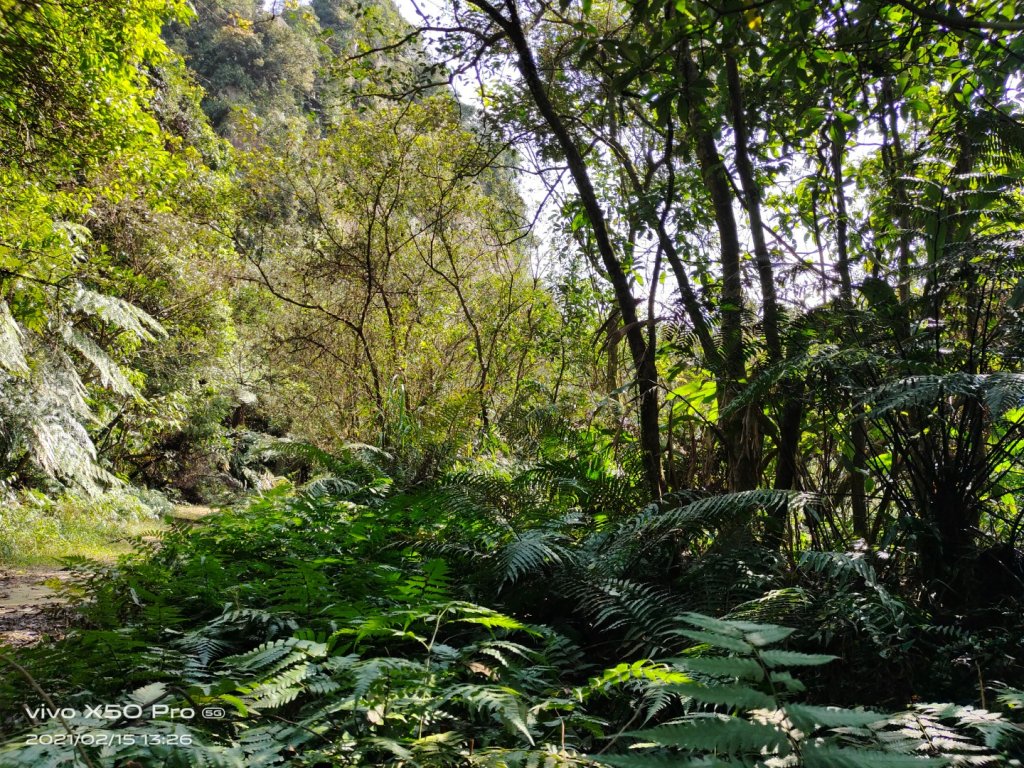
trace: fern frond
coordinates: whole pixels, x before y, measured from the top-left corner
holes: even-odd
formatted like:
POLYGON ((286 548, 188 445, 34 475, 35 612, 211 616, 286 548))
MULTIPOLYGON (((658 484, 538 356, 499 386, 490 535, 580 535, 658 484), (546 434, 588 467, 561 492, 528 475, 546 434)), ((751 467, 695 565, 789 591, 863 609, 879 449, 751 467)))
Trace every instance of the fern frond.
POLYGON ((865 557, 863 553, 858 552, 848 553, 809 550, 802 553, 798 562, 798 567, 820 574, 831 580, 839 580, 845 582, 858 578, 863 580, 866 585, 873 587, 878 585, 877 575, 873 567, 865 557))
POLYGON ((143 310, 119 298, 94 291, 80 284, 76 288, 70 303, 72 309, 86 315, 97 317, 119 329, 130 332, 141 340, 152 341, 159 337, 166 336, 166 331, 160 323, 143 310))
POLYGON ((697 500, 650 518, 649 524, 638 530, 636 535, 645 539, 664 536, 673 531, 713 530, 734 521, 745 519, 758 509, 772 510, 787 506, 791 509, 798 510, 814 503, 817 497, 809 493, 769 489, 761 489, 713 496, 697 500))
POLYGON ((946 768, 949 764, 947 760, 907 755, 902 755, 880 750, 848 747, 844 748, 829 744, 809 745, 802 753, 803 764, 809 768, 946 768))
POLYGON ((29 373, 29 367, 22 341, 22 329, 14 318, 6 301, 0 299, 0 367, 13 373, 24 374, 29 373))
POLYGON ((796 624, 807 612, 812 603, 811 597, 805 589, 798 587, 788 587, 769 591, 761 596, 736 605, 724 618, 769 623, 796 624))
POLYGON ((770 696, 745 685, 731 684, 701 685, 697 683, 666 685, 666 690, 686 698, 692 699, 703 704, 748 710, 755 709, 769 709, 774 707, 776 701, 770 696))
POLYGON ((746 680, 754 682, 759 682, 765 678, 764 670, 756 659, 729 656, 725 657, 698 657, 692 658, 686 657, 673 661, 685 670, 705 676, 720 678, 746 680))
POLYGON ((1011 409, 1019 408, 1024 402, 1024 374, 1003 372, 988 374, 957 373, 911 376, 877 387, 862 399, 861 404, 867 408, 863 418, 876 418, 893 413, 901 413, 916 408, 933 406, 943 398, 960 397, 975 399, 984 403, 992 418, 998 418, 1011 409))
POLYGON ((641 651, 654 652, 665 650, 671 638, 675 613, 681 606, 678 598, 663 588, 626 579, 611 579, 569 581, 564 588, 566 593, 575 603, 580 613, 591 618, 594 628, 603 631, 623 631, 625 647, 631 652, 641 651))
POLYGON ((531 716, 526 712, 519 693, 512 688, 494 685, 467 685, 456 685, 446 692, 442 701, 461 700, 469 704, 473 711, 490 713, 509 729, 522 735, 533 746, 534 739, 530 729, 531 716))
POLYGON ((682 723, 667 724, 640 731, 627 732, 627 735, 640 740, 666 746, 737 755, 758 755, 766 753, 783 756, 790 752, 790 745, 784 733, 770 725, 752 722, 735 717, 708 714, 692 716, 682 723))
POLYGON ((792 722, 803 731, 808 734, 821 727, 830 728, 844 728, 863 727, 886 720, 888 715, 864 710, 853 710, 834 707, 826 707, 797 704, 786 705, 786 712, 792 722))
POLYGON ((100 376, 100 381, 103 386, 118 394, 129 396, 135 396, 138 392, 125 375, 118 364, 97 344, 90 338, 76 329, 67 326, 64 331, 64 338, 69 347, 75 350, 90 363, 100 376))
POLYGON ((500 585, 515 583, 519 578, 529 573, 538 574, 547 568, 571 563, 574 559, 572 551, 568 547, 568 538, 559 532, 541 529, 532 529, 514 535, 497 553, 496 560, 500 575, 500 585))

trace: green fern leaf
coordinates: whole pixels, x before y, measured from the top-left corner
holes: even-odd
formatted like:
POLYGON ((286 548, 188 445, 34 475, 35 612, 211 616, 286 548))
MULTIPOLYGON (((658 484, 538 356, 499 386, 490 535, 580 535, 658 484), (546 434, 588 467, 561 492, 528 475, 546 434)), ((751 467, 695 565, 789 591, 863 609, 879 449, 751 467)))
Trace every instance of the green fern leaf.
POLYGON ((167 693, 167 687, 165 683, 156 682, 138 689, 129 694, 129 698, 136 703, 146 706, 162 698, 167 693))
POLYGON ((733 754, 762 754, 766 752, 786 756, 790 751, 790 746, 785 734, 772 726, 732 717, 710 715, 695 717, 683 723, 668 724, 626 734, 642 741, 694 750, 710 751, 733 754))
POLYGON ((726 706, 731 708, 744 709, 773 709, 776 705, 775 700, 770 696, 748 687, 740 685, 720 685, 708 686, 695 683, 667 685, 666 690, 676 693, 703 703, 726 706))
POLYGON ((734 678, 759 682, 764 679, 764 671, 760 664, 754 659, 731 657, 704 657, 702 658, 679 658, 672 661, 686 669, 696 673, 717 677, 734 678))
POLYGON ((843 748, 825 744, 823 745, 809 745, 802 750, 802 764, 808 768, 943 768, 951 764, 947 759, 902 755, 876 750, 857 748, 843 748))
POLYGON ((166 332, 160 323, 143 310, 119 298, 99 293, 79 285, 72 301, 72 308, 87 315, 96 316, 118 328, 130 332, 141 340, 151 341, 158 337, 166 336, 166 332))
POLYGON ((853 710, 840 708, 791 704, 786 706, 786 712, 795 726, 808 733, 820 727, 835 728, 862 727, 885 720, 887 716, 879 713, 865 710, 853 710))
POLYGON ((696 642, 739 653, 748 654, 754 652, 754 647, 744 639, 714 632, 707 632, 681 629, 673 631, 673 634, 680 635, 696 642))
POLYGON ((809 654, 789 651, 775 650, 766 650, 761 653, 760 657, 768 667, 772 668, 792 666, 819 666, 837 660, 837 656, 822 654, 809 654))
POLYGON ((617 768, 729 768, 736 764, 711 757, 695 758, 685 758, 665 752, 638 752, 615 755, 600 755, 590 757, 592 761, 617 768))
POLYGON ((29 372, 29 368, 22 342, 22 330, 13 317, 6 301, 0 299, 0 367, 17 374, 25 374, 29 372))

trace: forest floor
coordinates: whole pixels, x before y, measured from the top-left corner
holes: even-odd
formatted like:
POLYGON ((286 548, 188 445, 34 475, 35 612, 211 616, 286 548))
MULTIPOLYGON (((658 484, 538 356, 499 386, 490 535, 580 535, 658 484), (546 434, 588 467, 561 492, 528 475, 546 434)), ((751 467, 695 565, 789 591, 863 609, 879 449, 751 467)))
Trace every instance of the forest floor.
POLYGON ((69 574, 65 569, 20 568, 0 572, 0 644, 16 647, 35 644, 45 636, 59 637, 70 622, 69 612, 57 590, 69 574))
MULTIPOLYGON (((75 611, 67 606, 60 589, 70 579, 70 571, 60 567, 59 562, 53 564, 0 568, 0 646, 6 645, 14 647, 33 645, 46 637, 59 638, 74 621, 75 611)), ((197 523, 214 511, 209 507, 190 505, 178 505, 162 524, 149 526, 153 534, 177 520, 197 523)), ((113 545, 100 559, 112 563, 128 550, 113 545)))

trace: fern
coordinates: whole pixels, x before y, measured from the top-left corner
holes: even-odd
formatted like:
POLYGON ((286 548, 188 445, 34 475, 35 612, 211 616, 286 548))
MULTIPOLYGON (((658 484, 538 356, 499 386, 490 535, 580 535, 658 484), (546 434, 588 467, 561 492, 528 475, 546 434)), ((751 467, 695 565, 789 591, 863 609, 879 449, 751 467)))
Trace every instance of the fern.
POLYGON ((567 565, 573 562, 573 555, 567 546, 568 538, 557 531, 533 529, 518 534, 514 534, 510 541, 501 548, 496 555, 497 566, 501 575, 500 580, 501 585, 515 583, 522 575, 529 574, 539 576, 546 567, 567 565))
POLYGON ((534 739, 530 729, 532 718, 524 707, 520 694, 512 688, 493 685, 458 685, 449 689, 442 700, 438 702, 438 707, 447 701, 461 700, 468 704, 472 712, 486 713, 494 717, 507 728, 519 734, 533 747, 534 739))
MULTIPOLYGON (((904 652, 912 640, 911 634, 914 627, 910 607, 881 583, 874 568, 862 552, 845 553, 808 551, 802 554, 797 566, 801 571, 823 577, 824 588, 817 601, 817 614, 826 617, 813 636, 828 642, 841 632, 840 626, 847 625, 870 638, 876 653, 885 658, 904 652)), ((927 626, 922 626, 921 631, 927 631, 927 626)))
MULTIPOLYGON (((986 764, 1010 753, 1021 729, 991 712, 924 704, 896 713, 822 706, 820 697, 804 701, 800 676, 836 661, 832 655, 805 652, 800 645, 836 611, 877 629, 898 620, 905 607, 861 553, 809 554, 798 570, 799 586, 783 585, 775 559, 754 546, 718 547, 708 530, 794 497, 768 493, 709 500, 679 495, 664 507, 696 513, 661 530, 659 549, 649 545, 667 511, 655 506, 603 520, 584 513, 588 490, 568 473, 509 471, 454 489, 362 501, 277 488, 260 495, 244 510, 222 512, 193 529, 170 532, 159 547, 116 566, 76 563, 80 610, 106 629, 83 631, 53 648, 33 650, 31 667, 54 695, 223 707, 226 718, 182 725, 194 744, 180 755, 192 764, 269 765, 277 764, 562 766, 609 765, 899 765, 906 759, 986 764), (672 566, 649 556, 702 545, 709 551, 700 561, 687 553, 672 566), (732 612, 721 619, 686 611, 706 600, 732 612), (801 633, 767 617, 798 615, 807 629, 801 633), (505 556, 520 539, 523 558, 505 556), (436 557, 438 537, 451 546, 436 557)), ((12 743, 0 759, 56 761, 57 753, 25 752, 12 743)), ((112 759, 150 762, 167 756, 124 750, 112 759)), ((24 690, 0 680, 2 703, 23 699, 24 690)), ((44 722, 31 732, 57 732, 59 726, 44 722)))
POLYGON ((817 499, 813 494, 779 490, 753 490, 707 497, 647 518, 646 524, 637 527, 633 535, 638 538, 652 543, 670 535, 692 535, 697 532, 741 528, 757 509, 773 510, 783 506, 796 511, 814 503, 817 499))
POLYGON ((306 487, 308 496, 313 499, 326 497, 357 498, 361 501, 383 497, 389 492, 392 483, 379 464, 388 457, 380 450, 364 444, 352 443, 335 452, 330 452, 310 443, 289 439, 268 437, 264 435, 247 448, 245 455, 236 458, 239 470, 247 469, 249 464, 257 462, 267 462, 273 459, 286 459, 304 466, 321 469, 322 474, 309 480, 306 487))
POLYGON ((679 600, 662 588, 625 579, 604 579, 595 581, 583 580, 565 585, 567 595, 578 604, 580 611, 591 618, 594 629, 603 632, 622 632, 623 646, 629 653, 644 652, 657 652, 666 648, 674 624, 672 608, 681 606, 679 600))
POLYGON ((52 289, 54 308, 48 330, 28 330, 14 318, 6 301, 0 302, 0 412, 6 434, 5 461, 13 462, 26 452, 44 473, 90 492, 118 483, 114 477, 98 465, 96 449, 86 427, 95 418, 90 408, 83 372, 73 359, 77 355, 97 372, 100 385, 123 397, 139 397, 123 370, 88 332, 83 319, 90 318, 149 343, 165 334, 160 324, 142 310, 122 300, 73 283, 68 290, 52 289))
POLYGON ((6 301, 0 299, 0 366, 7 371, 16 374, 26 374, 30 371, 22 341, 23 337, 23 331, 11 314, 10 307, 6 301))
POLYGON ((670 747, 682 747, 688 750, 722 753, 730 755, 773 755, 784 756, 789 753, 789 745, 784 733, 769 725, 721 715, 699 714, 682 723, 661 725, 641 732, 630 732, 625 734, 670 747))
POLYGON ((450 592, 451 588, 448 563, 440 558, 433 558, 423 563, 421 567, 422 572, 412 574, 407 577, 401 588, 401 593, 404 598, 410 600, 419 600, 432 603, 445 601, 451 598, 450 592))
POLYGON ((1004 373, 986 374, 953 373, 938 375, 923 375, 909 377, 885 384, 869 393, 861 403, 867 407, 866 414, 871 418, 877 418, 894 412, 899 413, 924 406, 930 407, 945 397, 963 397, 977 399, 984 403, 992 418, 998 419, 1011 409, 1020 407, 1024 402, 1024 374, 1004 373))
POLYGON ((80 284, 75 287, 70 303, 70 308, 83 314, 97 317, 117 329, 129 332, 141 340, 152 341, 157 337, 167 335, 160 323, 143 310, 119 298, 97 292, 80 284))
POLYGON ((725 618, 770 623, 790 623, 807 616, 813 603, 812 597, 806 589, 799 587, 787 587, 778 589, 772 589, 758 597, 736 605, 728 613, 725 618))
POLYGON ((729 657, 685 657, 674 661, 674 669, 700 677, 704 682, 666 682, 663 687, 693 702, 695 710, 671 722, 622 735, 636 742, 628 753, 593 756, 594 761, 623 768, 649 768, 666 765, 792 765, 846 768, 1000 764, 999 748, 1021 735, 1021 729, 991 713, 950 706, 919 705, 907 712, 891 715, 865 710, 815 706, 789 702, 788 696, 802 687, 786 672, 787 667, 812 667, 828 663, 836 657, 795 652, 773 647, 791 635, 793 630, 776 625, 713 618, 692 613, 681 617, 694 628, 678 633, 706 647, 729 653, 729 657))
POLYGON ((138 392, 125 375, 120 366, 107 355, 100 346, 87 336, 77 329, 66 326, 63 333, 66 344, 88 361, 99 375, 101 385, 117 394, 128 396, 136 396, 138 392))

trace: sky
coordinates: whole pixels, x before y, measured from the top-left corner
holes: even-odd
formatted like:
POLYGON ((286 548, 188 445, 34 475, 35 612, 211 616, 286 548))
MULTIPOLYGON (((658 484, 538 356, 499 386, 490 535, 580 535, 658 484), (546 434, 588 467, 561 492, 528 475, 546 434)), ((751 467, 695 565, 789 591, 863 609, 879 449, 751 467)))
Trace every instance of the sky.
MULTIPOLYGON (((539 245, 533 258, 535 271, 545 274, 557 266, 551 260, 553 245, 556 241, 555 228, 550 218, 559 200, 572 190, 559 183, 555 193, 537 217, 534 233, 539 245)), ((443 15, 446 4, 443 0, 391 0, 405 20, 415 26, 423 23, 422 14, 435 18, 443 15)), ((545 184, 535 175, 522 173, 517 176, 517 183, 520 193, 528 208, 529 214, 532 218, 548 196, 545 184)), ((481 104, 478 83, 474 80, 463 78, 453 81, 453 88, 458 99, 465 104, 476 106, 481 104)), ((524 158, 524 165, 530 166, 529 158, 524 158)), ((511 77, 514 73, 509 71, 506 76, 511 77)), ((429 46, 431 37, 426 38, 429 46)), ((438 35, 433 35, 433 39, 437 39, 438 35)))

